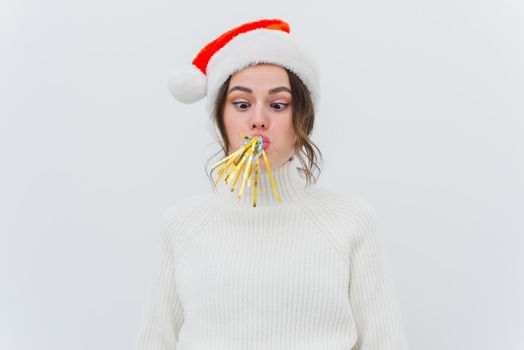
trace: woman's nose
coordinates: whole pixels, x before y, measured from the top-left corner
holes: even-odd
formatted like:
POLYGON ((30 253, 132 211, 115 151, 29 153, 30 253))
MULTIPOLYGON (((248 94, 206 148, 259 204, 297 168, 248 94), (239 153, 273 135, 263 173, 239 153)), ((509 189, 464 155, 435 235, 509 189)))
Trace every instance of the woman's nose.
POLYGON ((265 122, 261 121, 253 121, 251 127, 254 129, 265 129, 267 128, 267 124, 265 122))
POLYGON ((254 108, 254 112, 250 121, 250 127, 253 129, 266 129, 268 126, 268 120, 263 109, 263 107, 258 107, 254 108))

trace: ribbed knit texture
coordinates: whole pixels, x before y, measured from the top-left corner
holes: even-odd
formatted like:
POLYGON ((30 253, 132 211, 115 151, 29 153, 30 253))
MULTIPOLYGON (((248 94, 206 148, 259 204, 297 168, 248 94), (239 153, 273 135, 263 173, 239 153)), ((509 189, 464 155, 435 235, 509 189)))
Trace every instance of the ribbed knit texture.
POLYGON ((381 240, 377 234, 375 210, 365 200, 352 194, 335 192, 317 184, 307 187, 297 159, 293 159, 272 171, 282 202, 276 202, 267 173, 261 171, 256 209, 252 205, 252 187, 245 187, 242 199, 236 199, 236 193, 229 192, 230 186, 220 182, 218 192, 187 198, 175 204, 164 213, 154 274, 137 340, 137 350, 403 350, 408 348, 392 276, 381 240))

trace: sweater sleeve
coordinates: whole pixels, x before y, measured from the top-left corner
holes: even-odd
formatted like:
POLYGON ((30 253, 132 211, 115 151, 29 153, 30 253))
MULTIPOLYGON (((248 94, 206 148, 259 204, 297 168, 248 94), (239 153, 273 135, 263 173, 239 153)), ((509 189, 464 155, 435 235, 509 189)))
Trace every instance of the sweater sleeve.
POLYGON ((402 318, 394 286, 392 272, 389 267, 383 244, 376 231, 376 213, 373 207, 368 205, 363 217, 359 222, 357 232, 351 248, 349 298, 356 324, 358 336, 357 341, 353 350, 407 350, 408 346, 402 323, 402 318))
POLYGON ((155 262, 152 277, 152 283, 148 290, 148 296, 147 296, 142 319, 137 338, 137 350, 176 350, 178 343, 178 335, 184 318, 182 305, 176 290, 175 277, 175 258, 173 242, 173 235, 176 225, 169 224, 167 213, 166 212, 162 218, 162 229, 157 249, 155 262))

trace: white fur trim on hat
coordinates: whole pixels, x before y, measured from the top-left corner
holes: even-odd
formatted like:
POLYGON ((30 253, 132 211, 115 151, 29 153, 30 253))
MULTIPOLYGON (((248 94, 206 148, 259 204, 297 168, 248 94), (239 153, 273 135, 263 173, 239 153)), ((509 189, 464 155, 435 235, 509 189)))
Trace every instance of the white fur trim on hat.
POLYGON ((252 64, 259 63, 271 63, 280 65, 294 72, 303 82, 310 92, 315 111, 317 111, 320 101, 319 72, 316 64, 311 57, 288 33, 276 30, 266 29, 258 29, 238 35, 211 57, 206 69, 207 79, 207 100, 206 106, 208 113, 212 111, 219 89, 229 76, 252 64))

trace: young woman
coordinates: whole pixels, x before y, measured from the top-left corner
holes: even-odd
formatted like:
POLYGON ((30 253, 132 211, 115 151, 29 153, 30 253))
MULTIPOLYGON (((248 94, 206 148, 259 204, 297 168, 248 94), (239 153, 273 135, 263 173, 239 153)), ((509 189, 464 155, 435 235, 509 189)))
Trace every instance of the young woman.
POLYGON ((138 350, 272 350, 276 349, 297 350, 394 350, 407 349, 400 309, 382 244, 376 232, 376 215, 372 206, 356 195, 336 192, 317 184, 312 170, 321 154, 310 139, 319 100, 318 72, 313 60, 291 39, 288 23, 277 19, 265 19, 241 25, 225 33, 204 47, 195 58, 191 67, 177 70, 170 83, 170 90, 180 102, 191 103, 208 96, 207 107, 213 118, 222 142, 223 158, 243 147, 247 139, 260 136, 268 163, 260 160, 256 195, 252 187, 245 187, 242 197, 222 183, 213 193, 196 195, 178 202, 165 212, 155 272, 138 337, 138 350))

